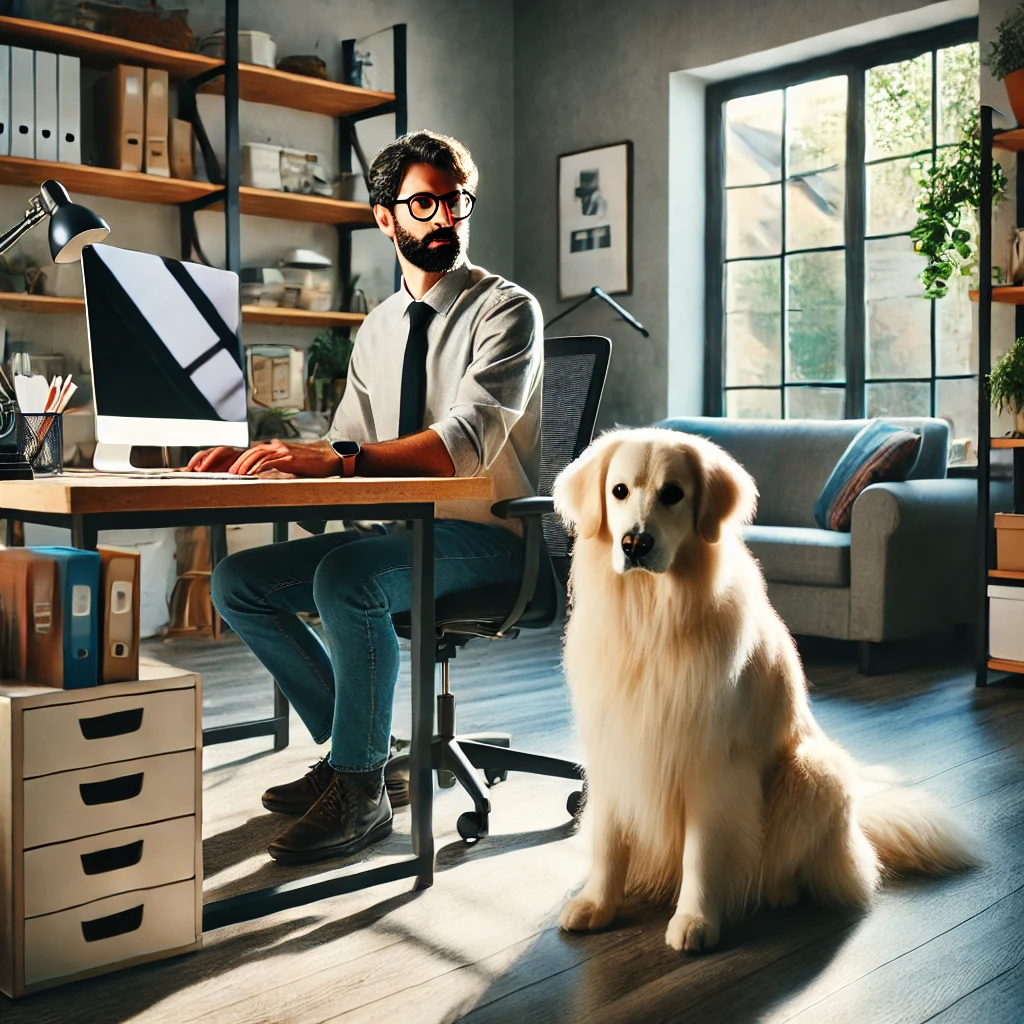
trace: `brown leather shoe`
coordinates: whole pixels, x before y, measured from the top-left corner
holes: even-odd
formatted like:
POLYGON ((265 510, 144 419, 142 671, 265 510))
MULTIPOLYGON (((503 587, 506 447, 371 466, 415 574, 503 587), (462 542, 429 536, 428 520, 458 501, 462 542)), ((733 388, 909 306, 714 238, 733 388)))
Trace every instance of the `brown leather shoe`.
POLYGON ((334 777, 310 810, 269 845, 268 852, 278 862, 290 864, 312 862, 334 857, 350 856, 392 833, 393 814, 386 790, 382 787, 379 797, 375 799, 361 786, 343 773, 333 773, 334 777))
POLYGON ((328 763, 328 758, 324 757, 310 768, 310 770, 302 779, 270 788, 262 796, 263 806, 269 811, 291 815, 303 815, 312 807, 336 774, 328 763))

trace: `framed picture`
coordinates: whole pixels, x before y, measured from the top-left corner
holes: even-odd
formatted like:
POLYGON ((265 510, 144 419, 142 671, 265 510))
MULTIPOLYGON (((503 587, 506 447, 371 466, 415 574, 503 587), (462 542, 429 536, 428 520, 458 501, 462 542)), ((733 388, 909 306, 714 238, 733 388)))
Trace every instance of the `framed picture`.
POLYGON ((558 193, 559 296, 561 300, 586 295, 595 285, 610 293, 630 293, 632 286, 632 141, 618 143, 559 156, 558 193))

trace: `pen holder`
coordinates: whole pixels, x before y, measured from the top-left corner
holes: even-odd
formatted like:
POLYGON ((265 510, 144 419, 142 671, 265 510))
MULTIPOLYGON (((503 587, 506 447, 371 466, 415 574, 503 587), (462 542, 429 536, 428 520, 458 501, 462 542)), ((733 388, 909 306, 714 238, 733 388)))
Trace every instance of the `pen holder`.
POLYGON ((54 413, 40 414, 18 413, 18 445, 20 453, 29 464, 35 477, 62 474, 62 454, 63 448, 62 415, 54 413))

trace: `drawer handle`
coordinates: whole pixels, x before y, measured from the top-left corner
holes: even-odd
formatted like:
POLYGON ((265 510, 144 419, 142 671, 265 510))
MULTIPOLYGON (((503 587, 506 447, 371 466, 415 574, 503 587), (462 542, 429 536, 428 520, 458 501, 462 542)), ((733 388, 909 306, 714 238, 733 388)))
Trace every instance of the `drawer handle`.
POLYGON ((79 788, 82 801, 87 806, 117 802, 132 799, 139 795, 142 788, 144 773, 140 773, 124 776, 99 782, 80 784, 79 788))
POLYGON ((142 723, 144 709, 139 708, 78 720, 83 737, 87 740, 93 740, 128 734, 139 730, 142 723))
POLYGON ((143 848, 143 839, 122 846, 93 852, 81 855, 82 866, 85 875, 93 875, 123 869, 138 864, 141 860, 143 848))
POLYGON ((93 942, 110 938, 137 930, 141 926, 143 917, 143 904, 130 909, 101 918, 90 921, 82 921, 81 926, 83 936, 86 942, 93 942))

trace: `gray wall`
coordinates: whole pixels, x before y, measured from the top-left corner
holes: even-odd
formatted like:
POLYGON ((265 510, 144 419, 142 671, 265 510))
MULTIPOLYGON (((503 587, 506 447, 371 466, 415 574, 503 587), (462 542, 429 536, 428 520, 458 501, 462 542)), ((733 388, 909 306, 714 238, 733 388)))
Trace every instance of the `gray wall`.
MULTIPOLYGON (((536 294, 548 318, 568 305, 557 302, 556 181, 558 154, 631 139, 634 144, 633 294, 620 299, 652 332, 644 339, 595 300, 557 326, 566 334, 595 333, 610 335, 615 347, 599 425, 648 423, 667 414, 700 412, 699 407, 668 409, 669 347, 669 122, 669 77, 673 72, 710 65, 928 5, 920 0, 853 0, 843 3, 814 0, 632 0, 517 0, 515 7, 515 271, 518 282, 536 294)), ((692 261, 697 274, 703 259, 703 225, 692 233, 692 261)), ((689 364, 698 375, 702 353, 691 352, 689 364)), ((694 137, 693 146, 703 148, 703 137, 694 137)), ((699 331, 686 344, 699 344, 699 331)))

